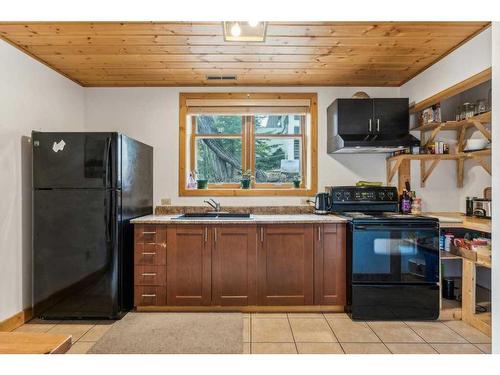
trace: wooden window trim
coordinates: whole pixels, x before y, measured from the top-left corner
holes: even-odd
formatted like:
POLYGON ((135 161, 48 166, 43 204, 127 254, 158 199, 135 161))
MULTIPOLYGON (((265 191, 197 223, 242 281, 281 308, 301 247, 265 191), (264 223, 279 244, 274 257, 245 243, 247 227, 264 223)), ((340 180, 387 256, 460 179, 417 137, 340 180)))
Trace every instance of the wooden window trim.
MULTIPOLYGON (((317 191, 317 93, 180 93, 179 100, 179 167, 178 184, 179 196, 313 196, 317 191), (310 104, 307 112, 310 116, 310 133, 306 134, 306 123, 304 118, 300 135, 255 135, 253 124, 247 123, 252 116, 244 116, 244 122, 242 132, 243 141, 242 148, 242 169, 254 169, 253 150, 255 137, 270 138, 274 137, 285 138, 301 138, 302 151, 302 180, 301 187, 297 189, 293 188, 292 184, 286 183, 281 185, 273 184, 258 184, 258 188, 241 189, 238 184, 209 184, 207 189, 187 189, 186 152, 187 142, 189 142, 190 150, 190 170, 194 170, 195 156, 195 137, 192 133, 189 140, 187 136, 188 101, 199 100, 216 100, 214 99, 239 100, 243 104, 248 100, 280 100, 280 103, 288 101, 296 104, 296 100, 308 100, 310 104), (305 185, 305 181, 308 175, 308 161, 307 156, 308 150, 308 137, 310 141, 309 148, 310 160, 310 178, 309 189, 305 185)), ((209 137, 221 137, 226 138, 236 135, 214 135, 209 137)), ((193 115, 192 131, 195 132, 193 115)), ((235 136, 239 138, 240 134, 235 136)))

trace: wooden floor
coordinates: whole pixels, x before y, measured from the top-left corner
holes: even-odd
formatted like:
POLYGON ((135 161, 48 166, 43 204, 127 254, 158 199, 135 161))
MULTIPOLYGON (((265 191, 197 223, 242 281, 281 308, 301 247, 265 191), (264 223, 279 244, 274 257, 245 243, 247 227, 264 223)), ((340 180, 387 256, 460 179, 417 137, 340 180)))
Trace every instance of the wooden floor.
POLYGON ((71 348, 71 335, 67 334, 54 334, 31 332, 0 332, 0 354, 64 354, 71 348))

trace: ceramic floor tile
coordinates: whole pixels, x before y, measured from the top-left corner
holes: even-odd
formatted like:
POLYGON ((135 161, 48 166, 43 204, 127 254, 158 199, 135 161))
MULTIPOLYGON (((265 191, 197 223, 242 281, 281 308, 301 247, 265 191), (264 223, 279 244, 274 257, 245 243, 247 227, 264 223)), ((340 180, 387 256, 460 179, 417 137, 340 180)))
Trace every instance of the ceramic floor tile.
POLYGON ((297 349, 299 354, 342 354, 344 353, 340 344, 338 343, 334 343, 330 342, 326 343, 296 343, 297 349))
POLYGON ((350 319, 348 315, 344 313, 323 313, 324 317, 328 319, 350 319))
POLYGON ((55 326, 48 331, 48 333, 53 333, 70 334, 72 337, 72 343, 76 342, 95 325, 81 324, 67 323, 63 323, 55 326))
POLYGON ((252 319, 287 319, 288 317, 286 313, 251 313, 252 319))
POLYGON ((252 354, 298 354, 294 343, 251 343, 251 350, 252 354))
POLYGON ((19 327, 14 330, 16 332, 39 333, 45 333, 49 331, 52 328, 56 326, 56 323, 27 323, 19 327))
POLYGON ((492 353, 492 345, 490 344, 475 344, 475 346, 479 348, 483 353, 490 354, 492 353))
POLYGON ((433 348, 437 350, 441 354, 484 354, 482 351, 472 344, 464 343, 466 344, 458 343, 440 343, 442 344, 434 343, 436 344, 431 344, 433 348))
POLYGON ((250 330, 251 324, 251 320, 246 318, 244 318, 243 321, 243 342, 245 342, 246 343, 251 341, 250 339, 251 337, 250 332, 252 331, 250 330))
POLYGON ((386 343, 386 345, 390 351, 394 354, 437 354, 436 350, 431 347, 430 344, 424 343, 386 343))
POLYGON ((288 313, 288 318, 306 318, 310 319, 315 318, 320 319, 324 319, 324 317, 322 313, 288 313))
POLYGON ((326 318, 333 331, 335 335, 340 342, 350 342, 354 343, 373 342, 381 342, 372 330, 371 330, 365 322, 359 321, 353 321, 349 319, 336 319, 326 318))
POLYGON ((467 341, 440 321, 433 321, 431 322, 406 322, 409 327, 411 328, 421 337, 428 343, 467 343, 467 341))
POLYGON ((97 341, 111 328, 112 324, 98 324, 94 326, 82 336, 79 340, 80 341, 95 342, 97 341))
POLYGON ((291 318, 289 319, 293 334, 295 342, 313 342, 317 343, 324 342, 338 342, 334 335, 330 327, 325 319, 309 318, 291 318))
POLYGON ((388 322, 384 321, 378 322, 373 321, 367 323, 381 340, 385 343, 389 342, 400 343, 405 343, 424 342, 424 340, 420 337, 411 329, 403 322, 399 321, 394 321, 388 322))
POLYGON ((72 345, 70 349, 68 350, 67 354, 86 354, 94 344, 94 342, 76 342, 76 343, 72 345))
POLYGON ((475 328, 462 321, 445 321, 443 323, 468 341, 472 343, 485 344, 491 343, 491 338, 475 328))
POLYGON ((341 343, 342 347, 346 354, 390 354, 390 352, 387 348, 383 343, 341 343))
POLYGON ((249 343, 243 343, 243 354, 250 354, 251 352, 251 344, 249 343))
POLYGON ((261 318, 257 319, 252 319, 251 330, 251 338, 252 342, 265 343, 285 343, 287 342, 292 343, 294 342, 291 329, 289 324, 288 319, 268 319, 261 318))

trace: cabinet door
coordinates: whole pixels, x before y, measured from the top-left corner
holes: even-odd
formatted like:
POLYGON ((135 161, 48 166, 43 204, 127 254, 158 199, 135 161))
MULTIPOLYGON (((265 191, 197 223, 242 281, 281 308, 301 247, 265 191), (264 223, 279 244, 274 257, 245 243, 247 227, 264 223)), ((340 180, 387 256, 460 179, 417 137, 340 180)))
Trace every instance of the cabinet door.
POLYGON ((256 305, 256 260, 257 256, 256 237, 256 225, 223 225, 218 226, 213 229, 214 238, 212 256, 212 303, 215 305, 256 305))
POLYGON ((314 303, 318 305, 345 305, 346 301, 346 269, 345 246, 345 225, 327 224, 319 224, 314 226, 315 233, 314 240, 315 245, 314 256, 314 303))
POLYGON ((191 306, 210 305, 211 297, 211 232, 207 226, 203 225, 173 225, 168 227, 167 232, 167 305, 191 306))
POLYGON ((259 228, 259 240, 257 265, 258 273, 258 305, 308 305, 313 303, 313 225, 277 225, 266 225, 259 228))
POLYGON ((339 133, 344 134, 367 134, 374 131, 373 114, 373 99, 338 99, 338 121, 339 133))
POLYGON ((384 99, 374 99, 374 116, 375 132, 382 134, 401 134, 408 133, 409 129, 409 102, 408 98, 388 98, 384 99))

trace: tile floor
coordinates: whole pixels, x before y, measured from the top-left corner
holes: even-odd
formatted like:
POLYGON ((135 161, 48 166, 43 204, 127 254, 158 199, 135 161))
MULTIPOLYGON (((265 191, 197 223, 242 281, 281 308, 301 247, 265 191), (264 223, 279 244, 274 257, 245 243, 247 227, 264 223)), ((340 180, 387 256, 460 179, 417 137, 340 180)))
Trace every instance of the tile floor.
MULTIPOLYGON (((375 322, 351 321, 346 314, 296 313, 254 313, 244 315, 243 339, 244 343, 244 353, 249 354, 374 354, 474 354, 491 353, 491 339, 479 331, 460 321, 408 322, 399 321, 385 322, 375 322)), ((73 335, 73 344, 68 353, 75 354, 86 353, 92 346, 113 324, 108 321, 44 321, 36 319, 20 327, 15 331, 65 333, 73 335)))

